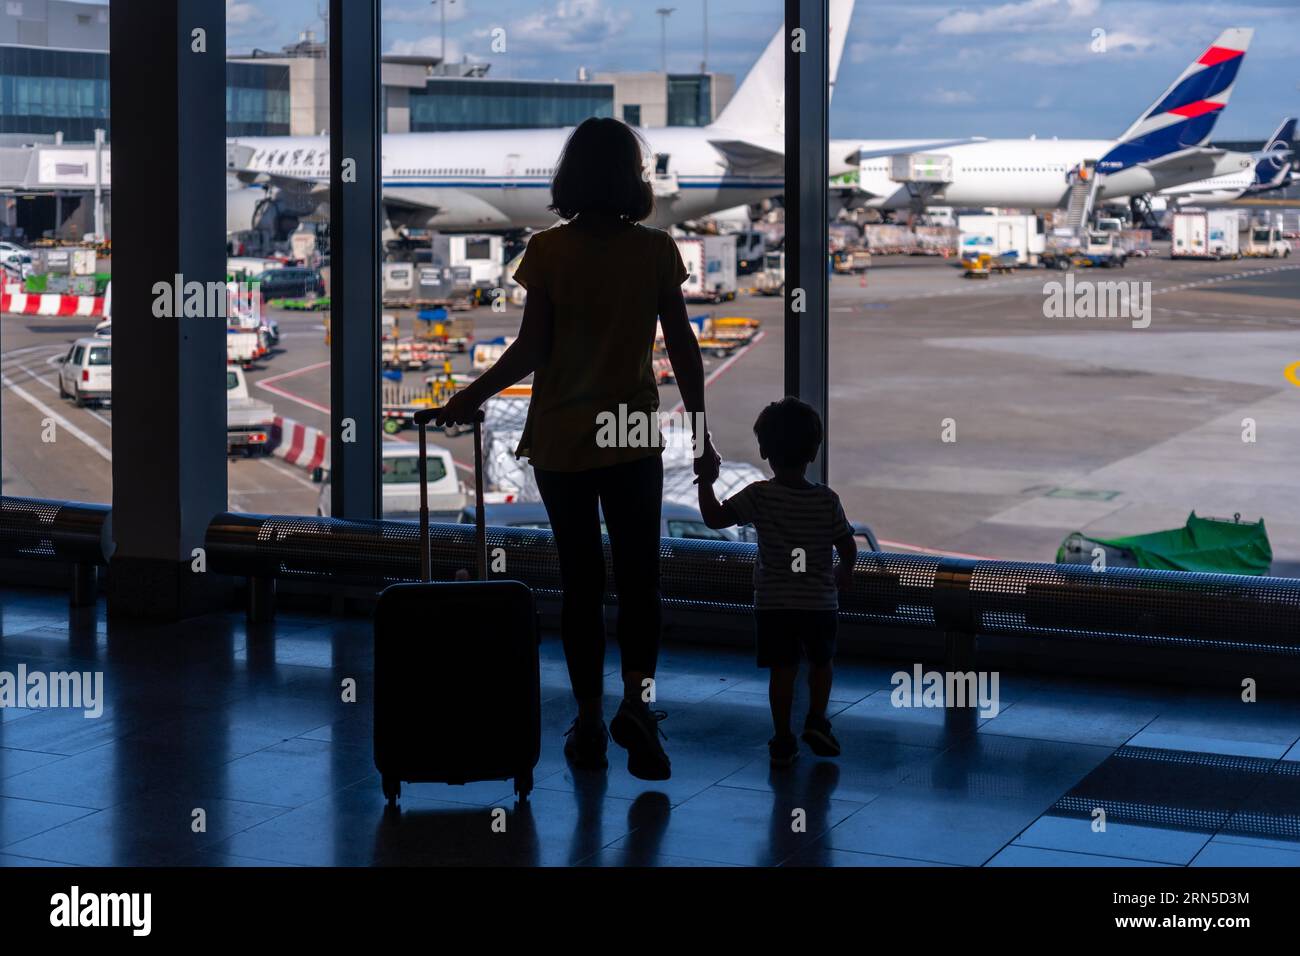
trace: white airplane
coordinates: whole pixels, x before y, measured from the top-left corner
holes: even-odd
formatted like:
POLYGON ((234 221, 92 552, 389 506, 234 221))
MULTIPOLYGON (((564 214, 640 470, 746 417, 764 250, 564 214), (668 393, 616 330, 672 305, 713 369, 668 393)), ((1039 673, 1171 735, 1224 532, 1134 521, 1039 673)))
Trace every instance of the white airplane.
MULTIPOLYGON (((551 175, 571 128, 388 134, 382 140, 383 203, 391 226, 458 231, 498 231, 546 228, 558 220, 548 209, 551 175)), ((656 212, 650 224, 664 226, 778 195, 784 188, 784 60, 783 29, 778 31, 715 122, 705 127, 642 129, 652 156, 647 170, 656 194, 656 212)), ((300 207, 308 197, 318 204, 328 202, 329 137, 243 137, 227 141, 228 170, 244 184, 282 188, 300 207)), ((829 22, 830 74, 833 87, 854 5, 853 0, 831 0, 829 22)), ((256 199, 247 188, 229 191, 228 229, 247 228, 256 199)), ((838 164, 835 172, 850 171, 850 164, 838 164)))
MULTIPOLYGON (((551 176, 571 128, 388 134, 382 140, 383 205, 393 229, 423 228, 444 231, 505 232, 549 227, 558 219, 548 208, 551 176)), ((779 29, 715 122, 700 128, 667 127, 640 130, 651 150, 646 172, 655 190, 656 208, 650 224, 664 227, 776 196, 784 191, 784 29, 779 29)), ((227 171, 240 185, 228 190, 228 231, 241 231, 272 208, 264 202, 267 186, 278 190, 277 203, 293 216, 329 202, 329 137, 243 137, 227 140, 227 171)), ((855 0, 829 0, 829 79, 832 93, 855 0)), ((878 153, 854 149, 854 157, 830 160, 831 176, 852 171, 861 157, 878 153)), ((905 148, 939 148, 973 141, 969 137, 908 141, 905 148)), ((900 152, 899 144, 885 144, 879 155, 900 152)))
POLYGON ((1209 206, 1220 205, 1245 197, 1256 195, 1289 186, 1293 177, 1291 161, 1297 118, 1285 119, 1266 144, 1252 167, 1229 175, 1200 180, 1163 190, 1155 198, 1181 205, 1209 206))
MULTIPOLYGON (((1253 31, 1244 27, 1225 30, 1117 140, 1036 139, 998 139, 930 151, 951 159, 948 181, 907 184, 891 179, 891 161, 864 157, 859 168, 859 189, 866 195, 860 206, 899 210, 925 205, 969 207, 993 206, 1052 209, 1066 205, 1073 182, 1096 180, 1095 201, 1145 194, 1200 179, 1236 173, 1254 166, 1255 157, 1204 145, 1227 102, 1253 31)), ((832 142, 832 154, 851 158, 854 147, 881 154, 890 147, 910 146, 902 141, 839 141, 832 142)), ((923 152, 921 146, 911 145, 913 152, 923 152)))

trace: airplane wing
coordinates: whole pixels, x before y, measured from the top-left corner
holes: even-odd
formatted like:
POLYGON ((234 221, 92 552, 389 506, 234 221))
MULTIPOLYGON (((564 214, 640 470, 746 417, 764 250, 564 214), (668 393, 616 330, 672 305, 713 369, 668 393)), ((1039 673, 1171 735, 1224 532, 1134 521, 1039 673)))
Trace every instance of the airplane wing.
POLYGON ((740 140, 710 139, 709 143, 722 154, 732 168, 749 173, 763 174, 769 172, 778 176, 784 172, 784 149, 776 149, 771 145, 766 145, 750 140, 740 140))
POLYGON ((382 199, 385 213, 394 225, 424 228, 437 228, 441 222, 473 223, 476 228, 487 230, 509 228, 512 220, 494 205, 473 196, 463 189, 440 187, 423 187, 417 189, 385 190, 382 199))
POLYGON ((965 138, 936 141, 869 150, 856 149, 844 157, 844 162, 856 166, 864 160, 886 156, 903 155, 947 148, 974 143, 987 141, 986 137, 967 137, 965 138))
POLYGON ((1203 169, 1207 175, 1213 175, 1217 161, 1228 154, 1229 150, 1218 147, 1191 147, 1169 153, 1159 157, 1134 164, 1155 174, 1178 172, 1180 174, 1189 173, 1203 169))

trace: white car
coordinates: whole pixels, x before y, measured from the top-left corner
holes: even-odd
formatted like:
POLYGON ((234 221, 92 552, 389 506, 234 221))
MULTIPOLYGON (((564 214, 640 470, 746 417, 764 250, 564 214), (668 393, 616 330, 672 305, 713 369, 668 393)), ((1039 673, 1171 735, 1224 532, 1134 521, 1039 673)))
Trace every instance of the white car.
MULTIPOLYGON (((410 442, 385 442, 382 448, 381 478, 382 492, 382 517, 413 519, 419 515, 419 478, 418 445, 410 442)), ((429 511, 444 520, 456 521, 459 514, 469 501, 465 486, 458 479, 455 464, 450 451, 430 443, 427 447, 427 490, 429 511)), ((328 472, 321 472, 318 478, 323 483, 318 500, 318 516, 331 516, 331 486, 328 472)))
POLYGON ((71 398, 79 408, 91 402, 102 402, 111 398, 111 341, 103 338, 88 337, 76 340, 65 356, 60 359, 59 380, 59 393, 62 398, 71 398))

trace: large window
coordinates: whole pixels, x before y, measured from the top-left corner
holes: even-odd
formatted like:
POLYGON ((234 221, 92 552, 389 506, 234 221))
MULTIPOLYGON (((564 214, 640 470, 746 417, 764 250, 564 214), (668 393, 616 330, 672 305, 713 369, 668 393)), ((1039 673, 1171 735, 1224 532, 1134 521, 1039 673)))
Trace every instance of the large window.
POLYGON ((410 91, 411 128, 413 132, 489 129, 528 129, 575 125, 590 116, 610 116, 613 112, 613 87, 607 84, 533 81, 502 81, 487 79, 431 79, 425 88, 410 91))
POLYGON ((109 113, 108 76, 108 54, 103 52, 47 49, 32 47, 0 46, 0 133, 63 134, 66 140, 86 142, 93 139, 95 129, 105 127, 109 113))
POLYGON ((227 134, 233 136, 264 136, 287 135, 290 131, 290 67, 286 64, 260 64, 244 62, 228 62, 227 68, 226 108, 227 134))
MULTIPOLYGON (((1222 95, 1227 78, 1197 62, 1218 31, 1207 27, 1158 48, 1098 29, 1078 35, 1079 23, 1065 7, 1043 13, 1028 32, 984 32, 973 12, 922 25, 910 14, 888 8, 850 28, 847 46, 872 53, 846 62, 832 105, 832 161, 864 149, 893 152, 854 161, 832 185, 830 478, 857 519, 870 523, 886 549, 1048 562, 1059 560, 1206 570, 1269 569, 1263 534, 1271 546, 1273 575, 1300 572, 1300 445, 1295 428, 1296 382, 1283 372, 1300 354, 1288 344, 1300 272, 1270 272, 1276 262, 1240 256, 1285 254, 1285 246, 1251 241, 1251 224, 1275 223, 1274 237, 1297 228, 1297 202, 1277 193, 1237 203, 1243 180, 1177 184, 1132 202, 1121 186, 1119 138, 1185 69, 1198 71, 1197 89, 1222 95), (995 106, 1021 83, 1021 65, 1033 61, 1033 88, 1012 112, 995 106), (901 93, 893 79, 927 70, 945 64, 932 83, 901 93), (1075 95, 1093 84, 1113 90, 1107 109, 1092 109, 1075 95), (962 137, 988 137, 991 141, 926 147, 962 137), (1220 521, 1188 524, 1191 514, 1220 521), (983 41, 969 44, 964 23, 983 41), (1095 193, 1089 170, 1102 175, 1095 193)), ((1278 118, 1239 89, 1211 134, 1206 113, 1181 120, 1173 99, 1165 121, 1220 141, 1220 131, 1276 128, 1278 118)), ((1258 34, 1240 76, 1268 74, 1258 34)), ((1160 142, 1144 141, 1148 160, 1158 160, 1160 142)), ((1263 142, 1243 143, 1246 166, 1263 142)), ((1215 48, 1219 63, 1236 63, 1229 52, 1215 48)))
POLYGON ((668 91, 668 108, 667 125, 692 127, 705 126, 711 121, 710 108, 711 104, 710 87, 710 77, 703 75, 675 76, 671 75, 667 77, 668 91))

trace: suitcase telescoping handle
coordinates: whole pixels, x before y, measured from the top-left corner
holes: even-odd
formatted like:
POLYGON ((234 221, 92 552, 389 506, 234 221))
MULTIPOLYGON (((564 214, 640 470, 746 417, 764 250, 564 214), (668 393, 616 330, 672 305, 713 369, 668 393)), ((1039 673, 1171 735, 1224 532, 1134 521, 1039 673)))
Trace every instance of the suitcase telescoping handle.
MULTIPOLYGON (((427 408, 414 413, 413 420, 418 427, 419 443, 420 524, 420 549, 421 581, 431 581, 431 566, 427 480, 427 425, 437 414, 440 408, 427 408)), ((475 549, 478 579, 487 580, 487 552, 483 473, 482 434, 483 412, 476 409, 473 424, 475 498, 475 549)))

